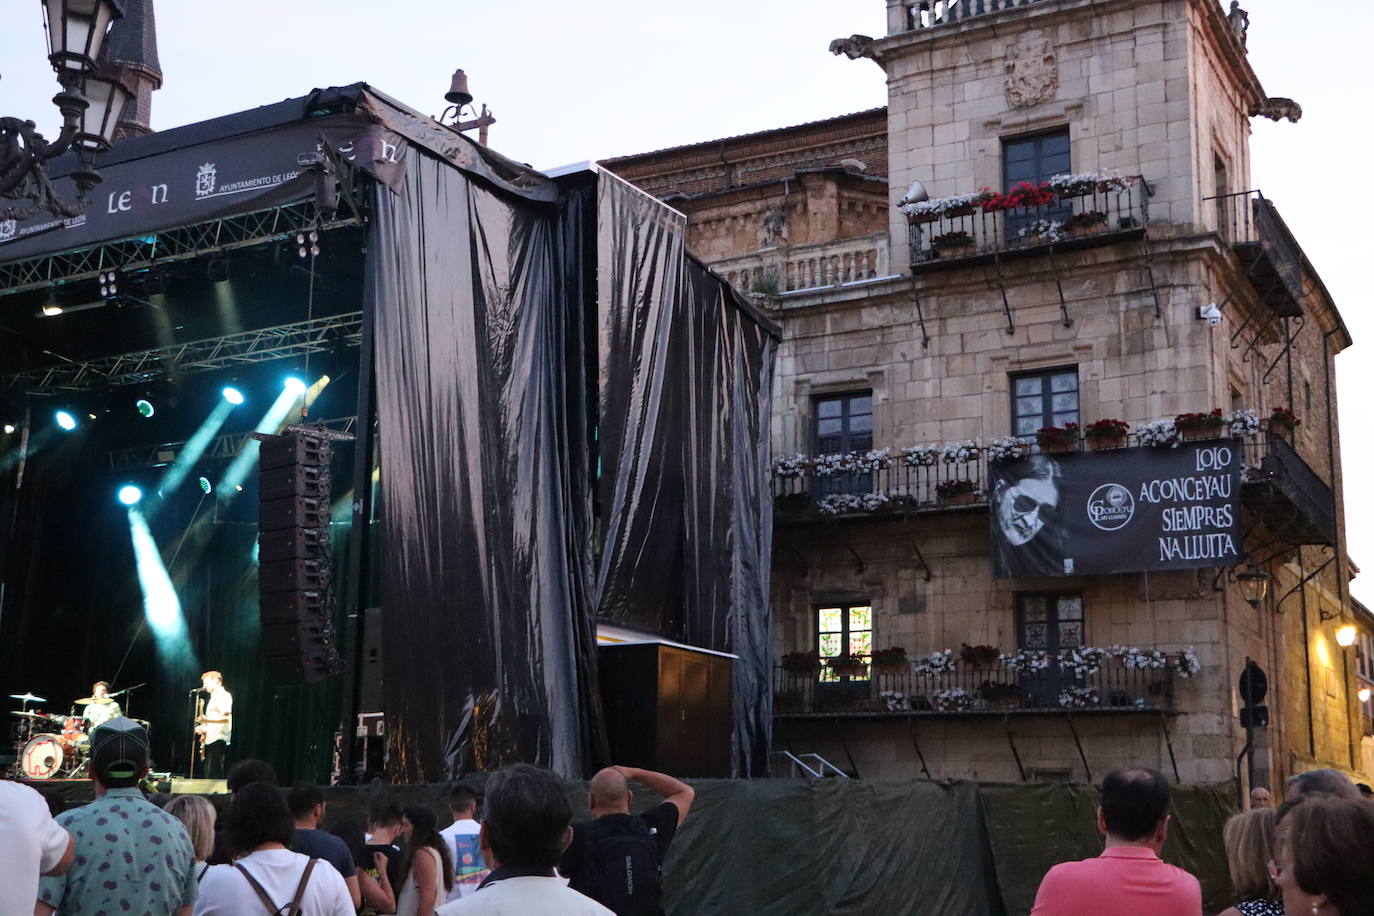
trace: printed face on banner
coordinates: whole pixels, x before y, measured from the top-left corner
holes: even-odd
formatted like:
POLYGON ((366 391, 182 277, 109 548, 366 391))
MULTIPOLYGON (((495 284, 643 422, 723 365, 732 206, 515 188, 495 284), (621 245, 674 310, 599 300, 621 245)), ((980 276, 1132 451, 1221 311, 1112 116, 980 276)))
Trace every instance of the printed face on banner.
POLYGON ((1235 564, 1240 558, 1239 539, 1240 453, 1236 443, 1218 442, 1186 445, 1175 449, 1136 448, 1101 454, 1068 455, 1061 458, 1039 455, 989 465, 992 495, 991 536, 995 573, 1000 579, 1160 570, 1235 564))

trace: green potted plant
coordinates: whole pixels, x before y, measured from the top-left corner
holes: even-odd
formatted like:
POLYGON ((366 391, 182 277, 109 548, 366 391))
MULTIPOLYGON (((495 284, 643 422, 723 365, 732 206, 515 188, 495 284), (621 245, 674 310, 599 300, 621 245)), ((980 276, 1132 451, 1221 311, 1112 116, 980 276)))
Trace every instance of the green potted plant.
POLYGON ((947 257, 951 258, 967 256, 974 252, 975 241, 969 232, 962 230, 953 230, 933 237, 931 241, 932 250, 939 257, 947 257))
POLYGON ((1070 422, 1060 426, 1048 426, 1040 428, 1036 433, 1037 443, 1042 453, 1055 454, 1069 453, 1077 450, 1079 434, 1079 428, 1077 423, 1070 422))
POLYGON ((826 664, 837 677, 866 678, 868 673, 866 661, 863 655, 855 653, 842 653, 827 660, 826 664))
POLYGON ((871 654, 871 663, 875 672, 879 674, 897 674, 909 670, 909 663, 907 652, 903 647, 894 645, 888 648, 876 650, 871 654))
POLYGON ((943 481, 937 484, 935 489, 939 502, 943 505, 968 505, 973 503, 976 499, 978 491, 977 485, 974 481, 959 478, 943 481))
POLYGON ((1184 441, 1198 441, 1219 438, 1229 424, 1219 407, 1208 413, 1182 413, 1175 417, 1175 426, 1182 434, 1184 441))
POLYGON ((1090 424, 1084 429, 1084 436, 1094 451, 1103 451, 1121 448, 1126 444, 1129 426, 1126 422, 1114 419, 1102 419, 1090 424))
POLYGON ((1281 406, 1277 406, 1272 409, 1268 422, 1268 427, 1270 434, 1279 438, 1290 438, 1301 421, 1295 415, 1291 409, 1281 406))
POLYGON ((823 666, 817 651, 813 650, 807 651, 799 650, 786 653, 780 658, 780 666, 784 671, 795 674, 808 674, 813 675, 819 672, 823 666))

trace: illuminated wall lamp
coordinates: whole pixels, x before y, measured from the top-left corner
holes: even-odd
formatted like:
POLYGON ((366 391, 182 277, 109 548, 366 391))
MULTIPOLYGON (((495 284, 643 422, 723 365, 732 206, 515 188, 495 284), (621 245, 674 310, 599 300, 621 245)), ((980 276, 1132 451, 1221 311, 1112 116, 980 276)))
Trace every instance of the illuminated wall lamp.
POLYGON ((1361 704, 1369 702, 1371 695, 1371 688, 1366 686, 1358 689, 1357 696, 1361 704))
POLYGON ((1239 584, 1243 597, 1252 608, 1257 608, 1267 595, 1271 576, 1252 561, 1241 571, 1235 574, 1235 580, 1239 584))
POLYGON ((1349 648, 1355 644, 1357 637, 1357 631, 1354 625, 1350 624, 1346 624, 1337 628, 1335 635, 1336 643, 1343 648, 1349 648))

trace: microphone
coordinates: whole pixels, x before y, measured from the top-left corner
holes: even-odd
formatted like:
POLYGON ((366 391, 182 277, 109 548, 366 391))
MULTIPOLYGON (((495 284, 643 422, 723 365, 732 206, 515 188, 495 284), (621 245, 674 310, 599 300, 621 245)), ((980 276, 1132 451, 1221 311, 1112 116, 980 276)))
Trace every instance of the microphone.
POLYGON ((189 696, 193 696, 196 694, 204 692, 204 690, 201 686, 190 690, 188 693, 189 696))

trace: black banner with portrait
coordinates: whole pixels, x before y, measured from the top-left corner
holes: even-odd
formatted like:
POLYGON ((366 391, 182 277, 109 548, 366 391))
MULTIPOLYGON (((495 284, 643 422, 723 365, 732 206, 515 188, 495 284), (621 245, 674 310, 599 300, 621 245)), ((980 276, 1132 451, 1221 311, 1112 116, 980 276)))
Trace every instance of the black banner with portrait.
POLYGON ((1146 447, 1107 452, 1058 455, 1043 454, 989 464, 990 531, 995 576, 999 579, 1165 570, 1237 564, 1240 560, 1239 501, 1242 469, 1238 441, 1218 440, 1166 449, 1146 447))

